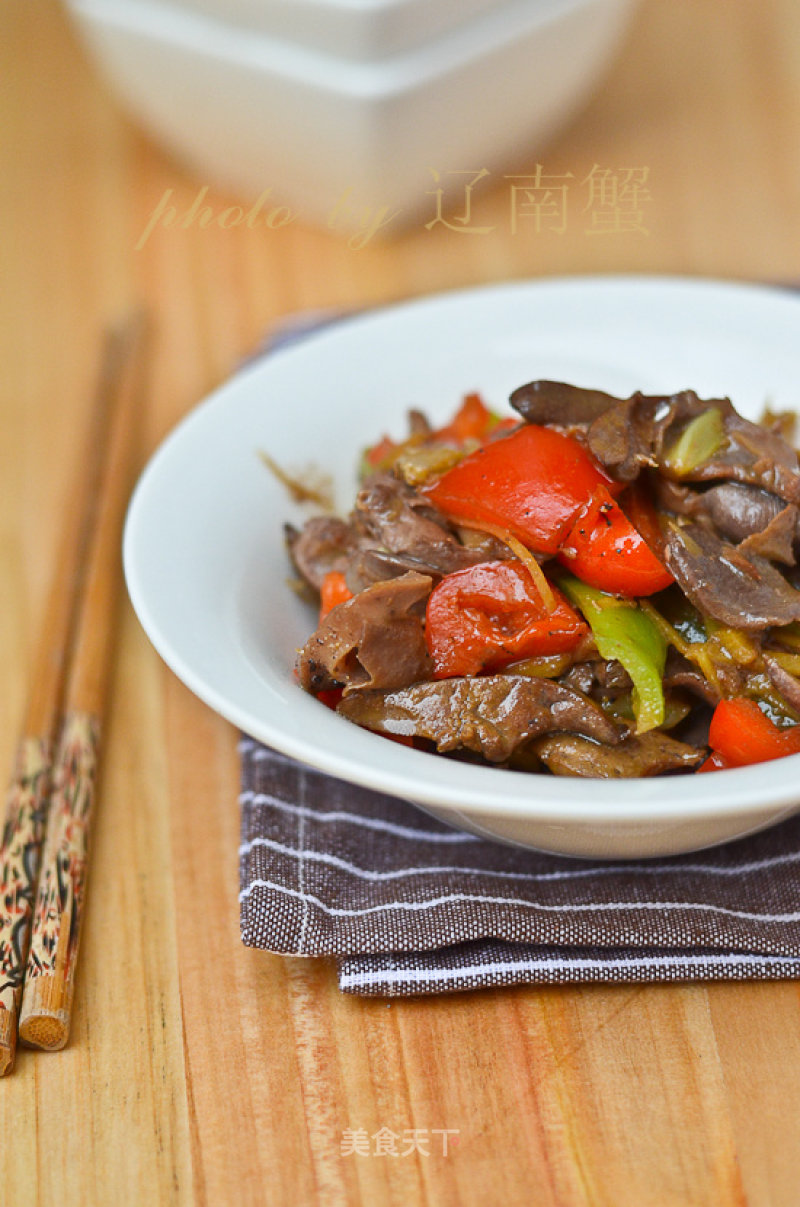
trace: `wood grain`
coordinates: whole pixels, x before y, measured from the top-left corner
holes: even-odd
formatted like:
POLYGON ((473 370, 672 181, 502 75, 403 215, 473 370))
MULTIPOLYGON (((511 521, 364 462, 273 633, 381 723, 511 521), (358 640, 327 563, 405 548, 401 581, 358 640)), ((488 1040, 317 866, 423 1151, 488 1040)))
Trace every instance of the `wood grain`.
MULTIPOLYGON (((604 1207, 795 1207, 800 1149, 800 1003, 796 984, 515 990, 389 1004, 345 998, 327 963, 280 959, 242 948, 238 937, 236 734, 190 695, 158 661, 128 609, 121 620, 88 907, 71 1045, 56 1057, 24 1051, 0 1095, 0 1197, 3 1203, 101 1207, 107 1204, 305 1204, 604 1207), (342 1135, 355 1130, 459 1129, 448 1156, 344 1156, 342 1135)), ((649 168, 648 234, 590 237, 577 211, 564 234, 509 231, 507 184, 493 180, 481 196, 481 217, 493 233, 472 240, 417 225, 395 240, 354 251, 330 234, 295 225, 276 232, 218 228, 157 230, 138 253, 134 247, 156 202, 167 187, 188 207, 199 185, 131 125, 88 62, 55 0, 5 0, 0 9, 0 365, 0 570, 4 589, 0 621, 0 764, 9 767, 56 549, 62 500, 80 455, 71 435, 86 417, 97 334, 108 318, 141 296, 154 315, 157 336, 144 438, 149 449, 253 347, 276 317, 304 307, 366 305, 440 289, 541 274, 611 271, 668 272, 757 279, 800 279, 800 11, 794 0, 643 1, 626 44, 599 92, 541 158, 549 171, 585 176, 593 164, 649 168)), ((531 169, 533 151, 508 171, 531 169)))

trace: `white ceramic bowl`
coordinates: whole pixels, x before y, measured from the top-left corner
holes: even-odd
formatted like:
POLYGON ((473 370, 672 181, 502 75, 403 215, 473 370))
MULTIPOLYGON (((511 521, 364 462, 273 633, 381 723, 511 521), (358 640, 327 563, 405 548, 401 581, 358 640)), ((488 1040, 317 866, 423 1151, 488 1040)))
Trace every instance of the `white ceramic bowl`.
POLYGON ((69 0, 69 6, 94 55, 132 113, 207 183, 218 184, 255 199, 268 187, 304 220, 326 222, 338 200, 348 191, 353 208, 389 206, 395 229, 424 210, 433 215, 431 168, 446 171, 500 170, 529 152, 531 172, 544 142, 590 93, 619 39, 633 0, 514 0, 409 53, 377 63, 351 63, 168 4, 142 0, 69 0))
MULTIPOLYGON (((509 0, 173 0, 180 6, 278 38, 343 58, 366 61, 380 59, 407 51, 447 32, 489 10, 507 4, 509 0)), ((550 0, 531 0, 540 5, 550 0)))
POLYGON ((536 377, 556 378, 615 392, 671 392, 691 386, 706 398, 728 394, 744 413, 756 418, 767 399, 776 408, 799 407, 797 350, 800 345, 800 300, 782 291, 723 284, 656 279, 578 278, 508 285, 435 297, 350 320, 271 356, 234 378, 180 424, 148 465, 133 498, 125 531, 125 566, 130 595, 143 626, 166 662, 204 701, 251 735, 329 773, 415 802, 445 821, 498 838, 573 856, 642 857, 692 850, 746 834, 799 809, 800 755, 745 769, 710 774, 622 781, 581 780, 471 766, 399 746, 341 719, 298 688, 291 677, 294 654, 315 626, 315 615, 290 593, 281 524, 306 517, 262 464, 257 450, 266 449, 287 469, 297 471, 310 461, 333 472, 341 511, 353 503, 357 450, 384 431, 400 434, 409 405, 421 406, 442 422, 466 391, 477 390, 499 407, 515 386, 536 377))

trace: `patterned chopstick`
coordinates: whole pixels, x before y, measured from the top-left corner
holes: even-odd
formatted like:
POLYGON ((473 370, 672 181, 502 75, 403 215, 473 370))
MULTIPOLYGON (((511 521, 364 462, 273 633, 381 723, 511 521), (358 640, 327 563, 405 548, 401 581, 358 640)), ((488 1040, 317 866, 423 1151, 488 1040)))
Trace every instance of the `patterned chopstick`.
MULTIPOLYGON (((93 790, 99 728, 109 661, 113 603, 119 576, 115 562, 128 484, 127 471, 143 324, 139 314, 107 332, 80 479, 70 497, 59 560, 34 669, 33 685, 9 790, 0 859, 0 1077, 13 1068, 18 1034, 23 1041, 35 1043, 40 995, 27 989, 35 976, 63 972, 65 943, 70 949, 69 984, 74 980, 80 910, 71 906, 69 941, 62 937, 61 899, 67 886, 80 904, 84 895, 88 820, 93 790), (84 839, 73 852, 53 851, 54 838, 66 829, 72 842, 83 829, 84 839), (27 1041, 22 1021, 30 1017, 33 1036, 27 1041), (67 802, 76 819, 72 824, 63 816, 67 802), (59 721, 65 709, 67 714, 58 735, 59 721), (48 951, 54 939, 59 953, 48 951)), ((58 1040, 53 1046, 63 1046, 70 1026, 59 1006, 58 1040)))

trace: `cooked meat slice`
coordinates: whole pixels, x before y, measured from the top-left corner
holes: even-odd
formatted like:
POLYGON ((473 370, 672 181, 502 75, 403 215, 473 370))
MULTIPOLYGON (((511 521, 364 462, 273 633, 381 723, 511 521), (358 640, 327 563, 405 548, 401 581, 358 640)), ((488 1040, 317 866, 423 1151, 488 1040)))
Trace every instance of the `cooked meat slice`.
POLYGON ((618 402, 598 417, 587 429, 587 442, 590 450, 617 480, 628 482, 637 478, 643 467, 658 465, 658 456, 664 429, 672 423, 676 415, 684 410, 681 394, 672 399, 645 396, 637 392, 629 398, 618 402))
POLYGON ((680 516, 695 517, 698 513, 702 514, 702 501, 714 490, 727 489, 728 483, 720 487, 714 487, 702 492, 691 486, 676 482, 653 472, 647 476, 652 489, 654 500, 660 511, 680 516))
MULTIPOLYGON (((355 510, 350 517, 360 548, 378 548, 383 554, 398 555, 404 564, 413 563, 422 571, 437 577, 486 560, 483 548, 472 549, 463 546, 450 527, 447 519, 421 495, 403 481, 389 474, 376 474, 367 481, 357 497, 355 510)), ((499 557, 510 556, 509 551, 504 547, 499 557)))
POLYGON ((536 740, 533 744, 534 751, 551 772, 557 775, 602 778, 630 778, 662 774, 666 772, 691 770, 705 758, 707 750, 685 744, 657 730, 629 736, 615 746, 603 745, 589 739, 571 734, 555 734, 536 740))
POLYGON ((617 660, 607 661, 596 658, 590 660, 576 663, 561 677, 560 682, 573 689, 588 695, 610 698, 630 690, 632 686, 630 677, 624 667, 617 660))
POLYGON ((343 699, 337 709, 341 714, 365 727, 382 733, 420 737, 433 741, 441 752, 464 748, 479 753, 492 762, 504 762, 522 744, 534 736, 555 731, 579 732, 611 745, 620 740, 620 732, 595 703, 580 694, 553 681, 522 676, 498 675, 424 682, 396 691, 366 691, 343 699))
POLYGON ((583 388, 555 381, 537 380, 517 388, 510 396, 511 406, 528 422, 541 425, 548 424, 565 428, 584 427, 621 400, 601 391, 583 388))
POLYGON ((715 705, 720 699, 719 690, 707 680, 697 667, 671 646, 668 651, 663 679, 664 689, 684 688, 708 704, 715 705))
POLYGON ((746 556, 702 524, 689 524, 683 527, 671 524, 665 538, 666 563, 679 585, 697 609, 731 627, 747 630, 786 624, 800 618, 800 594, 770 562, 757 555, 746 556))
POLYGON ((702 492, 692 491, 695 502, 689 513, 698 518, 707 516, 720 534, 731 541, 738 542, 765 530, 786 505, 776 496, 756 486, 733 482, 726 482, 709 488, 702 492))
POLYGON ((434 583, 442 577, 438 571, 432 571, 425 561, 400 553, 392 553, 367 545, 357 549, 348 562, 345 572, 347 586, 353 594, 358 594, 366 588, 377 583, 398 577, 409 572, 426 574, 434 583))
POLYGON ((432 663, 425 644, 422 615, 433 582, 429 576, 407 573, 397 578, 377 583, 332 609, 299 653, 297 667, 300 684, 311 692, 343 686, 347 692, 369 688, 392 689, 416 680, 428 678, 432 673, 432 663))
POLYGON ((763 529, 748 536, 739 544, 738 551, 748 557, 755 555, 790 566, 795 564, 794 547, 794 540, 800 513, 795 505, 787 504, 768 523, 763 529))
POLYGON ((595 684, 593 661, 581 661, 574 664, 561 678, 561 682, 566 686, 585 695, 589 695, 595 684))
POLYGON ((350 522, 334 517, 312 517, 299 531, 290 525, 285 526, 286 541, 293 564, 302 578, 319 592, 326 572, 336 570, 344 573, 350 589, 355 595, 372 584, 412 572, 430 575, 434 581, 451 572, 489 560, 501 560, 511 556, 510 549, 486 533, 471 533, 463 543, 444 516, 410 486, 387 472, 370 477, 358 497, 350 522))
MULTIPOLYGON (((432 567, 425 557, 419 558, 407 553, 393 553, 368 545, 355 551, 348 562, 345 574, 348 587, 355 594, 376 582, 396 577, 410 571, 426 574, 436 583, 449 571, 432 567)), ((465 565, 474 565, 484 561, 503 560, 510 557, 510 548, 494 538, 488 536, 485 542, 471 543, 464 553, 465 565)))
POLYGON ((431 544, 437 548, 440 541, 454 540, 445 517, 435 509, 429 501, 412 487, 390 473, 376 473, 367 479, 357 496, 351 521, 358 535, 377 541, 381 546, 393 552, 406 551, 416 546, 431 544))
POLYGON ((800 683, 794 676, 778 663, 773 656, 765 652, 763 656, 764 665, 770 680, 779 693, 792 709, 800 712, 800 683))
POLYGON ((711 523, 718 533, 732 542, 744 542, 739 546, 743 553, 755 552, 769 559, 793 565, 796 559, 794 549, 800 545, 800 509, 759 487, 738 482, 726 482, 701 490, 653 474, 652 480, 658 505, 665 511, 711 523))
POLYGON ((319 592, 326 573, 333 570, 344 571, 355 545, 355 537, 349 525, 341 519, 328 516, 310 518, 300 531, 287 523, 284 527, 287 546, 293 563, 301 577, 319 592))
MULTIPOLYGON (((583 430, 589 447, 595 456, 620 481, 630 481, 636 478, 642 467, 655 465, 667 431, 680 421, 687 420, 716 403, 701 401, 693 391, 684 391, 671 396, 647 396, 638 391, 627 398, 618 398, 597 390, 588 390, 553 381, 536 381, 518 388, 511 396, 511 404, 528 422, 557 425, 564 428, 583 430)), ((731 403, 721 403, 732 410, 731 403)))

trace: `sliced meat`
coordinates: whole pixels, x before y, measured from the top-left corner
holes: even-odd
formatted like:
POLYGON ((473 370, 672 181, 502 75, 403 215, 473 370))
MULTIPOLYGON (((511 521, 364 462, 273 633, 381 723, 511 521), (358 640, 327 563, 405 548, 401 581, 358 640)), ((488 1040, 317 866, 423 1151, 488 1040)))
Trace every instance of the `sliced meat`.
POLYGON ((325 574, 333 570, 344 572, 349 589, 356 594, 372 584, 412 572, 426 574, 436 580, 449 573, 488 560, 500 560, 512 556, 507 546, 488 534, 472 532, 463 542, 443 515, 411 487, 391 474, 379 473, 369 479, 357 497, 356 506, 349 521, 327 516, 311 518, 300 531, 289 525, 285 526, 286 541, 292 561, 299 575, 316 590, 320 590, 325 574))
POLYGON ((434 742, 441 753, 463 748, 479 753, 491 762, 504 762, 521 745, 536 735, 557 731, 578 732, 612 745, 620 740, 620 732, 595 703, 576 692, 552 681, 510 675, 458 678, 415 684, 402 690, 361 692, 341 700, 338 711, 352 721, 377 732, 425 738, 434 742))
MULTIPOLYGON (((355 594, 376 582, 395 577, 410 571, 429 575, 435 583, 448 572, 440 567, 432 567, 425 557, 416 557, 407 553, 392 553, 367 544, 355 550, 346 567, 345 574, 348 587, 355 594)), ((509 548, 497 539, 487 535, 485 540, 465 545, 463 560, 466 565, 474 565, 485 561, 504 560, 511 556, 509 548)))
POLYGON ((768 523, 763 530, 748 535, 738 546, 738 551, 748 557, 755 554, 770 561, 777 562, 790 566, 795 564, 794 547, 794 540, 800 514, 797 507, 792 504, 786 504, 768 523))
POLYGON ((713 486, 701 493, 694 492, 697 502, 692 514, 699 517, 704 515, 708 517, 721 535, 732 541, 738 542, 766 529, 784 507, 782 500, 759 487, 732 482, 713 486))
POLYGON ((691 770, 705 758, 707 751, 679 741, 657 730, 640 735, 631 735, 615 746, 601 745, 589 739, 571 734, 557 734, 544 737, 533 743, 533 750, 552 773, 562 776, 576 776, 608 779, 615 778, 636 778, 673 772, 691 770))
POLYGON ((681 688, 687 690, 709 705, 715 705, 720 700, 720 693, 716 686, 711 684, 693 663, 672 647, 667 652, 666 664, 663 679, 665 689, 681 688))
POLYGON ((327 516, 320 516, 308 520, 301 531, 288 524, 284 526, 287 547, 292 561, 301 578, 319 592, 326 573, 333 570, 344 571, 355 546, 355 537, 349 525, 341 519, 327 516))
POLYGON ((763 658, 765 668, 771 682, 783 698, 795 711, 800 712, 800 682, 789 672, 771 655, 765 652, 763 658))
POLYGON ((582 661, 574 664, 560 679, 563 684, 573 690, 589 695, 595 683, 594 669, 592 661, 582 661))
POLYGON ((331 610, 300 652, 297 661, 298 676, 302 687, 311 692, 343 686, 346 692, 367 689, 392 689, 417 680, 429 678, 432 673, 432 663, 425 644, 422 615, 433 582, 429 576, 409 572, 397 578, 375 584, 331 610))
POLYGON ((618 402, 602 414, 589 426, 586 439, 589 449, 617 480, 627 482, 633 481, 644 467, 657 465, 664 432, 686 409, 685 395, 677 395, 671 399, 645 396, 637 392, 629 398, 618 402))
POLYGON ((702 490, 653 474, 651 479, 658 504, 664 511, 710 523, 720 535, 735 543, 753 541, 741 549, 792 565, 796 559, 795 549, 800 547, 800 509, 757 486, 734 482, 724 482, 702 490))
POLYGON ((606 698, 612 698, 631 689, 632 682, 625 668, 617 660, 607 661, 595 658, 591 660, 576 663, 561 677, 560 682, 573 689, 592 696, 599 695, 606 698))
POLYGON ((733 628, 748 630, 786 624, 800 617, 800 594, 770 562, 757 555, 746 557, 708 528, 696 523, 683 526, 670 524, 665 537, 666 562, 679 585, 698 610, 733 628))
POLYGON ((446 518, 412 487, 390 473, 376 473, 367 479, 356 498, 355 508, 351 516, 352 525, 358 536, 368 538, 390 551, 407 551, 415 547, 438 547, 440 542, 448 543, 454 539, 446 518))
POLYGON ((431 572, 425 561, 400 553, 391 553, 374 546, 367 545, 357 549, 348 562, 345 572, 347 586, 354 595, 375 583, 398 577, 409 572, 422 573, 427 574, 435 583, 442 575, 438 572, 431 572))
MULTIPOLYGON (((694 517, 702 514, 702 500, 714 490, 727 489, 727 485, 703 491, 663 477, 657 473, 650 473, 648 477, 655 503, 662 512, 668 512, 679 516, 694 517)), ((751 489, 743 487, 740 489, 751 489)))
POLYGON ((621 400, 601 391, 578 387, 564 383, 546 380, 537 380, 519 387, 510 395, 510 404, 527 422, 542 425, 547 424, 569 429, 586 426, 621 400))
MULTIPOLYGON (((422 496, 403 481, 389 474, 376 474, 367 481, 357 497, 355 510, 350 518, 360 549, 376 549, 385 554, 399 557, 401 566, 413 564, 419 571, 438 577, 486 560, 483 548, 471 549, 461 544, 445 517, 422 496)), ((504 546, 501 556, 511 556, 504 546)))

